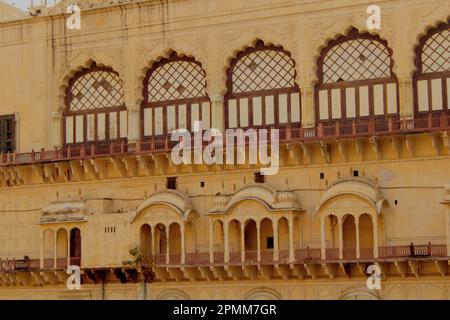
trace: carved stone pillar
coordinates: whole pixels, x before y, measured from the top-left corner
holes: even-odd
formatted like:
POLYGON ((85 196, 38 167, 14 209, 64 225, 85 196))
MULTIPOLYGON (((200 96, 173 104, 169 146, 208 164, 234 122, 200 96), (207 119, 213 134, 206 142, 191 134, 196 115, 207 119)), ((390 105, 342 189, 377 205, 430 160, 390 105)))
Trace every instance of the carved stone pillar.
POLYGON ((214 236, 213 231, 214 223, 213 225, 213 220, 210 216, 209 221, 209 243, 210 259, 210 263, 213 263, 214 261, 214 236))
POLYGON ((70 231, 68 234, 66 231, 67 237, 67 266, 70 266, 71 265, 70 256, 70 231))
POLYGON ((63 126, 62 121, 63 121, 62 112, 57 111, 59 112, 53 112, 52 115, 52 124, 51 139, 51 143, 53 148, 61 148, 64 142, 63 139, 63 134, 62 130, 63 126))
POLYGON ((241 262, 244 263, 245 261, 245 226, 245 222, 240 224, 241 228, 241 262))
POLYGON ((257 232, 257 261, 259 262, 261 259, 261 240, 260 242, 261 237, 260 233, 261 225, 260 227, 261 221, 254 222, 256 222, 257 232))
POLYGON ((128 141, 131 141, 130 142, 139 140, 140 136, 140 119, 139 112, 140 108, 139 105, 129 105, 127 106, 128 116, 128 141))
POLYGON ((186 243, 185 222, 184 222, 180 224, 181 242, 181 264, 183 264, 185 263, 186 247, 186 243))
POLYGON ((166 235, 166 264, 169 264, 170 260, 170 226, 165 225, 166 235))
POLYGON ((356 258, 359 259, 360 257, 360 241, 359 224, 359 216, 356 216, 355 218, 355 222, 356 240, 356 258))
POLYGON ((302 127, 306 128, 309 127, 313 127, 315 124, 315 118, 314 95, 314 88, 311 86, 301 87, 301 115, 302 127))
POLYGON ((272 221, 272 225, 274 238, 274 248, 273 257, 274 261, 278 261, 279 257, 279 243, 278 224, 278 220, 274 220, 276 221, 272 221))
POLYGON ((412 119, 414 115, 414 107, 413 90, 412 81, 410 77, 406 77, 402 78, 399 78, 398 82, 399 88, 398 93, 399 91, 399 113, 401 118, 412 119))
POLYGON ((229 225, 228 221, 225 221, 223 227, 224 225, 224 262, 227 263, 229 262, 229 225))
POLYGON ((325 228, 326 224, 326 217, 321 217, 320 223, 321 229, 321 253, 322 259, 326 259, 326 232, 325 228))
MULTIPOLYGON (((288 222, 289 226, 289 261, 293 261, 295 260, 294 251, 294 219, 292 213, 289 216, 288 222)), ((278 227, 277 225, 277 229, 278 231, 278 227)))
POLYGON ((41 232, 40 241, 40 269, 43 269, 44 267, 44 232, 41 232))
POLYGON ((343 259, 343 224, 342 217, 338 217, 338 221, 339 239, 339 255, 340 259, 343 259))
POLYGON ((374 258, 378 258, 379 253, 378 250, 379 246, 378 239, 378 217, 376 213, 372 216, 373 224, 372 222, 373 228, 373 241, 374 245, 373 252, 374 258))
POLYGON ((220 130, 224 130, 225 124, 225 117, 224 100, 223 96, 219 95, 212 95, 211 97, 210 95, 211 103, 211 128, 219 129, 220 130))

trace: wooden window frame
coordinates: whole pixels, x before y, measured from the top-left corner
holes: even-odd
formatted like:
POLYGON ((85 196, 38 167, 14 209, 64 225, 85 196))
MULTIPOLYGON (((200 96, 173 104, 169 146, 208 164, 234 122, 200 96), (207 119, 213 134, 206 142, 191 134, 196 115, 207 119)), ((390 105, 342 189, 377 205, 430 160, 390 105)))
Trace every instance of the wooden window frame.
POLYGON ((14 113, 9 115, 1 115, 0 118, 0 128, 1 132, 0 147, 0 153, 10 153, 15 152, 16 144, 16 128, 15 117, 14 113), (9 121, 12 123, 11 138, 7 140, 7 137, 4 137, 5 134, 8 135, 8 133, 7 126, 9 121), (8 148, 8 142, 12 143, 10 148, 8 148))
POLYGON ((289 125, 300 128, 302 115, 301 110, 301 98, 300 89, 295 80, 297 76, 296 63, 289 51, 285 50, 282 46, 266 45, 263 40, 258 40, 253 47, 249 47, 238 53, 234 59, 230 62, 230 66, 227 70, 227 91, 225 98, 224 108, 225 126, 226 129, 230 128, 229 123, 229 100, 236 100, 236 128, 263 128, 287 126, 289 125), (239 61, 248 55, 262 50, 271 51, 276 51, 281 52, 289 57, 293 63, 294 75, 294 86, 282 88, 234 93, 233 90, 233 71, 239 61), (283 94, 288 94, 287 111, 287 123, 279 124, 279 96, 283 94), (291 123, 291 94, 299 94, 299 122, 291 123), (253 98, 261 96, 261 125, 253 125, 253 98), (248 126, 244 127, 240 127, 240 99, 247 98, 248 104, 248 126), (267 96, 273 96, 274 124, 266 124, 266 105, 265 101, 267 96))
POLYGON ((89 147, 92 145, 97 146, 107 145, 113 142, 127 141, 127 138, 121 138, 120 135, 121 130, 120 127, 120 111, 126 111, 127 109, 124 103, 121 104, 123 105, 98 108, 91 108, 84 110, 73 111, 70 109, 72 98, 72 89, 77 80, 89 73, 102 71, 112 73, 119 77, 119 73, 108 67, 103 67, 99 66, 94 62, 89 68, 85 68, 78 72, 72 77, 66 90, 65 101, 66 107, 63 113, 63 145, 66 147, 74 147, 82 145, 89 147), (76 142, 76 116, 83 116, 83 142, 76 142), (113 139, 110 138, 110 114, 117 112, 117 138, 113 139), (66 118, 73 117, 73 143, 66 143, 66 118), (105 139, 100 140, 98 137, 98 114, 105 114, 105 139), (87 139, 87 121, 88 115, 94 114, 94 139, 89 141, 87 139))
POLYGON ((373 35, 367 32, 362 33, 357 29, 353 27, 349 31, 347 35, 343 35, 334 40, 329 41, 326 47, 322 49, 321 53, 317 61, 317 75, 318 81, 315 87, 314 94, 315 116, 317 124, 331 125, 337 122, 341 122, 358 121, 367 122, 371 120, 379 120, 383 121, 387 118, 399 119, 399 90, 397 77, 393 70, 394 61, 392 49, 388 46, 388 42, 377 35, 373 35), (387 50, 390 61, 389 69, 391 77, 387 77, 359 80, 328 83, 324 83, 324 62, 327 55, 334 47, 355 39, 365 39, 381 43, 387 50), (384 115, 374 115, 374 85, 383 85, 383 95, 384 115), (332 110, 331 91, 334 89, 340 89, 341 93, 341 117, 336 119, 332 118, 332 110), (396 84, 396 99, 397 109, 395 113, 388 114, 387 110, 387 84, 396 84), (359 88, 368 86, 369 110, 368 116, 360 116, 360 103, 359 88), (347 117, 346 98, 346 88, 355 88, 355 117, 347 117), (320 108, 319 93, 323 90, 327 90, 328 102, 328 119, 320 119, 320 108))
POLYGON ((175 128, 178 128, 179 118, 179 105, 186 105, 186 129, 191 132, 195 131, 191 122, 191 116, 192 105, 199 104, 199 120, 203 121, 203 103, 209 103, 209 124, 212 125, 212 106, 211 101, 207 93, 207 85, 206 72, 203 68, 201 63, 192 57, 178 55, 175 51, 168 58, 164 58, 154 63, 148 71, 143 82, 143 91, 142 93, 144 98, 140 110, 140 135, 142 140, 149 140, 155 138, 161 138, 162 139, 170 135, 167 126, 167 108, 172 105, 175 109, 175 128), (148 89, 150 80, 153 75, 158 69, 166 64, 175 62, 178 61, 184 61, 195 64, 201 68, 205 79, 204 96, 182 99, 178 99, 158 101, 150 101, 149 91, 148 89), (163 114, 162 120, 163 122, 162 135, 155 135, 155 108, 162 108, 163 114), (145 118, 144 114, 146 109, 150 109, 152 114, 152 124, 151 129, 152 131, 150 135, 145 135, 145 118))
POLYGON ((440 23, 436 28, 431 28, 425 35, 421 37, 418 44, 415 49, 415 58, 414 62, 415 66, 415 71, 413 75, 414 108, 415 117, 420 118, 431 116, 437 118, 443 113, 450 116, 450 107, 448 104, 448 97, 450 94, 447 89, 447 79, 450 79, 450 70, 439 72, 434 72, 424 73, 423 68, 422 55, 424 47, 429 39, 436 34, 450 28, 450 17, 446 23, 440 23), (432 110, 432 92, 431 81, 441 79, 442 83, 442 91, 443 106, 442 110, 432 110), (429 111, 419 111, 419 101, 418 82, 423 80, 427 81, 428 97, 428 101, 429 111))

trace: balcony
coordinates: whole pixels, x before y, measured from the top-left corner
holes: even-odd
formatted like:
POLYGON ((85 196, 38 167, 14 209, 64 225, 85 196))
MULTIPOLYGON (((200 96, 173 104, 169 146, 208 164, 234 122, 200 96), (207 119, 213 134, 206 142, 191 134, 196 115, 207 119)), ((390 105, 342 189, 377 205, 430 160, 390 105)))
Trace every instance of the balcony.
MULTIPOLYGON (((447 245, 421 245, 386 246, 378 248, 379 256, 373 259, 373 248, 361 248, 357 258, 357 250, 353 248, 327 248, 325 252, 326 256, 322 258, 321 249, 308 247, 303 249, 283 250, 266 249, 259 252, 255 250, 247 250, 243 252, 229 252, 228 260, 223 252, 192 252, 186 253, 183 258, 181 254, 156 254, 148 257, 148 265, 137 268, 122 269, 122 267, 112 266, 110 271, 116 276, 118 281, 138 281, 139 277, 160 281, 236 280, 243 279, 255 280, 262 278, 304 279, 305 277, 334 279, 340 276, 348 277, 352 274, 366 276, 366 267, 370 264, 376 264, 381 268, 382 272, 393 276, 410 277, 420 277, 424 272, 430 275, 440 274, 445 277, 448 273, 448 262, 450 258, 447 254, 447 245), (154 275, 148 278, 149 272, 154 275)), ((24 259, 0 260, 0 286, 50 284, 63 283, 67 277, 65 269, 67 265, 67 258, 57 258, 55 267, 55 259, 44 259, 41 267, 41 261, 37 259, 24 259)), ((83 267, 84 274, 87 278, 82 281, 95 281, 104 276, 105 268, 83 267)), ((71 265, 80 265, 81 259, 73 256, 70 260, 71 265)))
MULTIPOLYGON (((371 119, 363 121, 336 121, 331 125, 324 125, 320 123, 315 127, 310 128, 294 127, 280 127, 279 135, 280 143, 296 142, 300 143, 348 138, 382 136, 442 131, 450 129, 450 116, 443 113, 438 117, 427 117, 407 120, 403 119, 371 119)), ((92 159, 117 155, 140 155, 164 153, 169 153, 177 142, 172 142, 169 136, 154 138, 130 143, 126 140, 115 141, 108 144, 99 143, 87 145, 71 145, 62 149, 34 151, 27 153, 16 153, 0 154, 0 166, 5 166, 21 164, 31 164, 43 162, 63 161, 88 158, 92 159)))

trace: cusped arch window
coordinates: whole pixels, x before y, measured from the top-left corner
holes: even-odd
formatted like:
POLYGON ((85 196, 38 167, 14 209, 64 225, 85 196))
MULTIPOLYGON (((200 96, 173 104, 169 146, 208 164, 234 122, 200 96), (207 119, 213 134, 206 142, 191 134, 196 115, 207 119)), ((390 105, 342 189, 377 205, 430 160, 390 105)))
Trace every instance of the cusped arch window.
POLYGON ((64 140, 66 145, 116 141, 127 136, 127 111, 124 103, 123 90, 123 83, 118 73, 108 67, 97 66, 95 62, 88 68, 84 69, 79 72, 70 80, 69 85, 66 91, 66 109, 64 113, 64 140))
POLYGON ((398 93, 397 79, 393 71, 392 51, 388 46, 386 41, 377 36, 366 33, 360 33, 356 28, 352 28, 348 34, 330 42, 322 51, 318 61, 318 81, 315 92, 316 110, 316 118, 318 122, 325 123, 329 122, 361 119, 395 117, 398 113, 398 93))
POLYGON ((180 56, 174 52, 169 58, 165 58, 154 64, 148 72, 144 80, 144 99, 141 110, 141 117, 142 121, 141 134, 144 138, 147 138, 167 135, 176 129, 186 129, 190 131, 194 131, 199 128, 194 127, 195 122, 201 121, 203 130, 210 128, 211 120, 211 109, 210 100, 207 93, 207 87, 206 74, 202 67, 201 63, 190 57, 180 56))
POLYGON ((416 71, 414 75, 415 107, 416 115, 420 116, 432 113, 437 114, 444 112, 449 113, 450 97, 450 23, 447 22, 429 30, 426 35, 422 37, 416 49, 416 57, 415 61, 416 67, 416 71))
POLYGON ((255 46, 240 52, 232 61, 227 73, 226 116, 225 120, 227 128, 236 128, 281 126, 291 124, 300 125, 300 93, 299 88, 295 81, 296 76, 295 63, 290 53, 279 46, 265 44, 262 40, 258 40, 255 46))

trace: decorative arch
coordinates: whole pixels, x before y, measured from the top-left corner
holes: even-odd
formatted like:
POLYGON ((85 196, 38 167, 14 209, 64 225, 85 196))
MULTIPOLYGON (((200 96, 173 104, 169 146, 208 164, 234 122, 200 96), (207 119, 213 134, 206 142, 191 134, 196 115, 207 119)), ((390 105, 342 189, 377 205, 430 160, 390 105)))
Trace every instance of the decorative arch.
POLYGON ((448 48, 450 47, 450 18, 445 22, 439 23, 436 27, 430 28, 419 40, 418 44, 415 48, 415 71, 413 76, 414 88, 414 102, 415 114, 420 117, 424 115, 445 113, 450 114, 450 53, 448 48))
POLYGON ((318 81, 315 87, 316 121, 326 123, 331 121, 360 120, 374 118, 396 117, 398 113, 398 81, 393 69, 394 63, 392 50, 388 45, 387 41, 376 35, 366 32, 361 32, 353 26, 347 33, 329 41, 322 50, 317 61, 317 77, 318 81))
POLYGON ((277 291, 276 290, 264 287, 253 289, 252 289, 244 295, 244 299, 247 300, 280 300, 282 299, 282 295, 277 291))
POLYGON ((296 211, 303 211, 294 192, 288 191, 277 191, 271 187, 265 184, 251 184, 241 187, 232 197, 220 196, 216 196, 215 202, 217 206, 211 210, 210 213, 223 213, 231 211, 238 204, 243 201, 250 200, 258 202, 268 211, 287 211, 291 210, 296 211))
POLYGON ((190 300, 189 295, 186 293, 180 290, 176 289, 169 289, 160 293, 160 294, 158 297, 159 300, 190 300))
MULTIPOLYGON (((323 211, 323 209, 330 208, 331 211, 338 209, 332 204, 341 196, 351 195, 362 200, 370 206, 374 213, 381 214, 382 206, 386 201, 381 193, 378 189, 375 183, 366 178, 360 177, 350 177, 341 179, 330 185, 326 191, 322 195, 316 208, 317 213, 323 211)), ((354 204, 358 207, 358 202, 354 204)))
POLYGON ((196 211, 194 207, 190 201, 187 196, 175 190, 166 190, 164 191, 157 192, 151 195, 147 198, 137 207, 135 215, 132 222, 136 221, 143 213, 147 212, 150 208, 154 206, 159 205, 165 206, 171 209, 176 215, 180 220, 187 221, 192 217, 196 215, 196 211))
POLYGON ((366 288, 350 288, 352 289, 345 290, 341 295, 339 299, 340 300, 382 300, 381 296, 376 292, 367 290, 366 288))
POLYGON ((261 40, 256 40, 255 45, 237 53, 235 58, 231 60, 230 65, 226 73, 227 77, 226 111, 225 116, 226 128, 247 127, 261 127, 275 125, 300 124, 300 92, 296 80, 297 75, 295 67, 296 64, 289 51, 285 50, 282 46, 270 45, 261 40))
POLYGON ((89 66, 77 71, 70 79, 65 94, 65 109, 63 113, 63 133, 65 145, 106 142, 112 141, 127 137, 127 114, 124 99, 124 92, 123 83, 118 73, 109 67, 99 65, 93 60, 89 66))
POLYGON ((207 84, 206 73, 199 62, 195 58, 181 55, 174 51, 166 58, 162 58, 154 63, 148 71, 144 79, 143 92, 142 90, 143 100, 141 107, 141 137, 148 138, 154 136, 163 136, 172 132, 173 130, 183 128, 194 132, 194 121, 201 121, 204 129, 210 128, 211 122, 211 106, 209 97, 207 91, 207 84))

